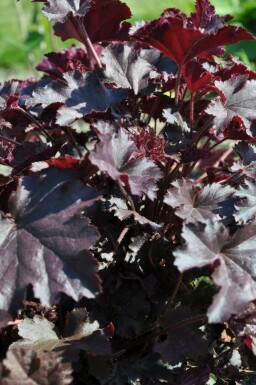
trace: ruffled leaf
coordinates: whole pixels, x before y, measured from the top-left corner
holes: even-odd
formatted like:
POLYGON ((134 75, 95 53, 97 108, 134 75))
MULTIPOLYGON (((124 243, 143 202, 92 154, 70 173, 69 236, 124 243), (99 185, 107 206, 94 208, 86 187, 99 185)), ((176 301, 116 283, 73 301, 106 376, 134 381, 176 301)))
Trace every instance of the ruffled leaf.
POLYGON ((179 179, 172 183, 173 188, 169 189, 163 201, 175 209, 175 214, 189 222, 195 222, 200 220, 217 218, 217 214, 225 214, 225 205, 229 205, 231 203, 227 200, 232 195, 235 190, 229 186, 223 186, 217 183, 207 185, 202 188, 195 187, 192 181, 184 179, 179 179), (223 203, 221 208, 222 201, 223 203))
POLYGON ((255 110, 256 98, 256 80, 248 80, 246 75, 241 76, 234 76, 230 79, 226 81, 216 81, 215 86, 219 91, 221 96, 213 101, 206 110, 206 113, 214 116, 214 125, 213 129, 216 134, 223 132, 234 119, 246 129, 246 133, 250 136, 255 136, 256 130, 256 114, 255 110))
POLYGON ((91 152, 89 158, 92 163, 99 168, 99 170, 107 173, 112 179, 116 180, 120 178, 131 190, 132 194, 139 195, 145 194, 152 200, 155 198, 157 189, 158 191, 157 182, 161 176, 161 172, 154 162, 146 158, 136 157, 138 150, 134 143, 123 128, 120 129, 117 134, 100 136, 100 141, 96 146, 95 150, 91 152))
POLYGON ((37 353, 32 350, 25 350, 21 348, 18 348, 8 351, 7 356, 3 363, 4 367, 2 376, 1 377, 1 385, 68 385, 73 382, 72 367, 70 363, 65 363, 61 362, 61 358, 54 352, 48 353, 37 353))
POLYGON ((20 306, 25 294, 27 285, 32 284, 35 296, 41 299, 44 304, 49 305, 54 304, 62 291, 77 300, 83 296, 93 297, 99 290, 99 280, 96 275, 97 263, 87 250, 96 242, 99 236, 96 228, 89 224, 88 219, 80 215, 83 208, 91 205, 98 195, 93 189, 84 187, 82 183, 76 178, 75 172, 52 169, 38 176, 29 176, 21 179, 17 190, 12 196, 9 203, 11 218, 2 217, 0 223, 0 246, 1 264, 0 279, 1 285, 0 308, 6 310, 10 308, 14 311, 20 306))
POLYGON ((228 230, 221 223, 217 222, 206 221, 205 223, 190 224, 184 225, 182 235, 185 241, 184 246, 174 252, 176 258, 175 264, 181 272, 194 268, 199 268, 208 265, 214 267, 213 280, 220 289, 215 296, 212 304, 208 310, 208 317, 210 322, 215 323, 222 322, 228 319, 231 315, 236 314, 242 311, 250 301, 256 299, 256 227, 255 223, 249 225, 239 230, 230 238, 228 230))

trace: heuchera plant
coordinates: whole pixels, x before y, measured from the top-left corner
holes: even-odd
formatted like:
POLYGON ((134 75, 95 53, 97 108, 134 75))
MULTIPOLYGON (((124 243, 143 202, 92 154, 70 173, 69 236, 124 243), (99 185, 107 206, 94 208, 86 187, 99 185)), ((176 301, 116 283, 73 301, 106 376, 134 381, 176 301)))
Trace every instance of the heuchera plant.
POLYGON ((253 384, 255 379, 256 325, 256 73, 234 57, 225 55, 224 46, 255 38, 243 28, 228 24, 231 16, 218 16, 208 0, 197 0, 194 13, 188 16, 173 8, 166 9, 158 19, 133 25, 126 21, 132 15, 127 5, 118 0, 43 0, 42 12, 53 24, 54 33, 63 40, 74 38, 80 43, 63 51, 49 53, 36 68, 45 74, 39 79, 5 81, 0 87, 0 210, 0 267, 1 385, 27 384, 148 385, 162 384, 175 385, 253 384))

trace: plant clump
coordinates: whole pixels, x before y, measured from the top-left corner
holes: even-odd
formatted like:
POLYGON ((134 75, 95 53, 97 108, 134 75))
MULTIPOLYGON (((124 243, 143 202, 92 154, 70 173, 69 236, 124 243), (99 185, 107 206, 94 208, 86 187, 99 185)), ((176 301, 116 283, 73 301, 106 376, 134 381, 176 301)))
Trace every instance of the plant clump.
POLYGON ((36 68, 45 74, 39 79, 9 80, 0 85, 0 308, 1 344, 0 385, 30 384, 145 385, 213 385, 252 384, 255 379, 256 325, 256 73, 236 58, 225 54, 224 46, 256 38, 244 28, 228 24, 232 16, 218 16, 208 0, 197 0, 194 13, 188 16, 174 8, 167 8, 157 20, 130 25, 130 8, 119 0, 33 0, 43 3, 42 12, 53 24, 53 32, 63 40, 76 39, 79 44, 58 52, 48 53, 36 68))

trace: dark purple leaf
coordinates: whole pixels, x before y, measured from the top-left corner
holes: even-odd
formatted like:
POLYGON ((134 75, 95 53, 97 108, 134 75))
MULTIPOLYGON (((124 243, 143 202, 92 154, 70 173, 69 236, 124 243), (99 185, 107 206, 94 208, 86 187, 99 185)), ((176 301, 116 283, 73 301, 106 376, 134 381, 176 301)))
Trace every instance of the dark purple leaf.
MULTIPOLYGON (((220 63, 219 62, 214 71, 214 74, 222 79, 222 81, 228 80, 232 78, 233 76, 242 75, 246 75, 249 80, 255 79, 256 77, 256 73, 250 69, 250 67, 246 65, 236 57, 233 57, 230 53, 228 56, 228 60, 224 60, 222 59, 220 63)), ((208 66, 208 69, 214 68, 214 66, 208 66)))
POLYGON ((172 374, 170 370, 163 364, 158 353, 151 352, 148 354, 144 355, 139 359, 134 355, 130 355, 121 359, 116 362, 111 374, 110 374, 108 379, 108 383, 112 385, 131 384, 138 382, 138 378, 142 380, 141 382, 147 384, 152 385, 156 384, 159 385, 165 382, 169 384, 169 382, 172 378, 172 374))
POLYGON ((1 380, 1 385, 66 385, 71 384, 73 380, 72 373, 73 371, 70 363, 62 363, 61 358, 57 356, 57 354, 53 352, 49 353, 37 353, 32 350, 26 350, 19 348, 8 351, 7 357, 4 361, 4 368, 1 380))
POLYGON ((201 365, 203 366, 195 367, 191 368, 179 374, 175 377, 175 384, 173 383, 170 385, 207 385, 208 383, 209 378, 210 374, 210 368, 206 365, 201 365))
POLYGON ((196 9, 196 13, 191 13, 190 17, 193 24, 196 28, 200 28, 203 29, 208 32, 214 30, 214 31, 218 31, 218 29, 223 27, 227 21, 231 20, 233 17, 229 15, 227 15, 223 17, 220 16, 215 14, 215 9, 213 5, 207 0, 196 0, 196 4, 195 5, 196 9))
POLYGON ((242 180, 246 177, 251 179, 256 180, 256 149, 254 144, 252 143, 248 143, 244 141, 240 142, 234 146, 234 151, 237 152, 241 159, 240 161, 236 162, 234 162, 231 168, 231 171, 237 173, 235 174, 240 174, 240 179, 242 176, 242 180))
POLYGON ((193 93, 202 90, 205 92, 210 88, 212 82, 213 76, 209 71, 205 70, 202 63, 201 64, 198 60, 194 59, 189 62, 185 67, 183 71, 183 75, 188 86, 190 92, 193 93))
POLYGON ((140 54, 141 58, 145 60, 152 65, 156 69, 157 73, 162 73, 163 75, 167 74, 171 74, 174 76, 176 73, 178 68, 176 63, 171 59, 162 53, 157 49, 151 48, 141 48, 140 50, 140 54))
POLYGON ((71 71, 77 70, 81 72, 86 72, 90 67, 90 63, 87 55, 84 49, 71 46, 70 48, 63 50, 59 52, 52 52, 46 55, 42 62, 37 65, 36 70, 43 71, 54 77, 61 78, 63 73, 71 71))
POLYGON ((46 305, 54 304, 60 293, 63 292, 77 300, 83 296, 93 297, 99 289, 99 281, 96 274, 97 264, 87 250, 95 243, 98 238, 97 230, 89 224, 88 219, 80 215, 82 209, 91 205, 98 195, 93 189, 84 187, 76 177, 75 173, 69 170, 61 170, 51 169, 39 176, 24 177, 20 181, 17 191, 12 196, 9 203, 11 219, 2 217, 0 224, 1 230, 0 252, 2 260, 2 265, 0 277, 1 285, 1 308, 16 310, 24 297, 27 285, 32 283, 35 295, 46 305))
MULTIPOLYGON (((149 326, 148 317, 151 306, 149 299, 149 295, 146 287, 143 287, 143 283, 146 279, 141 279, 137 275, 130 273, 126 270, 124 274, 118 273, 119 274, 114 276, 110 273, 108 278, 107 287, 103 288, 103 293, 98 296, 95 302, 94 318, 98 320, 104 326, 112 322, 115 328, 115 335, 120 336, 125 339, 133 338, 144 331, 149 326), (118 286, 116 286, 116 276, 118 280, 118 286), (113 282, 110 281, 114 278, 113 282)), ((150 289, 154 289, 151 286, 150 289)))
MULTIPOLYGON (((154 346, 154 351, 158 352, 161 356, 163 361, 172 364, 177 364, 187 358, 195 358, 199 356, 203 356, 207 354, 208 350, 207 342, 205 338, 203 338, 203 332, 198 329, 198 321, 195 328, 195 324, 179 327, 175 330, 167 333, 167 336, 162 343, 160 339, 154 346)), ((163 328, 182 323, 186 319, 191 318, 192 315, 188 308, 179 307, 177 309, 166 312, 162 321, 163 328)))
POLYGON ((33 93, 33 97, 27 100, 27 105, 30 106, 40 105, 44 108, 56 103, 63 106, 58 111, 57 123, 63 126, 68 125, 77 119, 94 111, 98 111, 103 112, 126 97, 128 91, 120 89, 107 88, 99 78, 96 73, 89 72, 82 74, 78 71, 64 73, 62 78, 66 81, 60 80, 52 81, 51 83, 42 88, 36 89, 33 93))
POLYGON ((213 280, 220 289, 215 296, 212 304, 208 310, 208 314, 209 322, 214 323, 222 322, 228 319, 232 314, 236 314, 242 311, 250 301, 256 299, 256 266, 255 259, 256 225, 253 223, 239 230, 231 237, 224 225, 218 222, 212 222, 208 220, 204 223, 190 224, 184 225, 182 235, 185 241, 184 246, 173 253, 176 258, 175 264, 181 272, 194 268, 198 268, 209 265, 214 267, 213 280))
MULTIPOLYGON (((177 150, 180 155, 178 159, 179 159, 179 162, 184 164, 188 164, 192 162, 197 162, 210 157, 211 156, 210 152, 204 149, 201 149, 196 146, 190 143, 190 147, 187 146, 183 146, 183 148, 178 148, 177 150)), ((171 156, 171 152, 172 146, 169 146, 168 150, 167 150, 170 154, 171 156)))
POLYGON ((17 105, 20 93, 20 82, 18 81, 12 80, 14 81, 7 81, 0 85, 0 112, 3 111, 8 108, 16 107, 17 105))
POLYGON ((161 135, 156 135, 155 130, 151 127, 144 128, 140 127, 136 127, 136 128, 132 130, 132 137, 138 149, 139 153, 143 156, 148 156, 152 160, 161 163, 165 163, 166 159, 165 146, 166 143, 164 137, 161 135))
POLYGON ((215 214, 222 214, 225 209, 220 205, 224 200, 226 205, 229 197, 233 194, 235 190, 229 186, 223 186, 218 183, 209 184, 201 188, 194 186, 192 181, 185 179, 178 179, 172 183, 172 188, 169 189, 163 201, 175 209, 175 214, 181 218, 186 220, 186 222, 194 222, 206 219, 216 219, 219 217, 215 214))
POLYGON ((234 151, 239 154, 240 157, 243 161, 243 165, 247 166, 248 165, 252 162, 255 162, 256 160, 256 145, 247 143, 248 142, 242 141, 240 142, 234 146, 234 151))
POLYGON ((233 120, 237 121, 239 123, 246 129, 246 133, 250 136, 255 136, 256 132, 256 114, 255 110, 256 96, 256 80, 247 80, 246 74, 241 76, 234 76, 230 79, 226 81, 215 81, 215 87, 220 91, 220 97, 212 101, 208 108, 206 109, 206 113, 214 116, 214 122, 213 131, 218 134, 224 131, 233 120))
POLYGON ((238 337, 242 337, 243 338, 246 345, 251 349, 255 356, 256 356, 256 306, 254 303, 250 303, 249 305, 243 312, 239 314, 230 321, 230 326, 231 324, 232 329, 238 337))
POLYGON ((155 197, 158 189, 156 182, 160 179, 161 175, 159 168, 155 164, 154 162, 146 158, 137 157, 138 150, 134 143, 123 128, 121 128, 116 135, 104 135, 100 136, 100 141, 96 146, 95 150, 91 152, 89 158, 92 163, 98 167, 100 171, 106 172, 112 179, 116 180, 119 178, 131 189, 132 194, 139 195, 146 194, 152 201, 155 197))
POLYGON ((241 27, 228 26, 223 23, 230 18, 222 18, 212 13, 209 16, 209 3, 202 0, 197 2, 196 14, 192 14, 192 18, 188 18, 180 12, 174 9, 170 9, 166 10, 162 17, 151 22, 147 22, 144 26, 136 30, 132 35, 133 38, 148 44, 158 49, 174 60, 180 67, 195 57, 211 57, 214 49, 222 46, 236 43, 243 40, 253 40, 254 36, 241 27), (203 29, 200 25, 204 25, 203 29))
POLYGON ((113 361, 110 356, 95 356, 97 357, 92 356, 88 356, 88 370, 91 376, 95 377, 98 380, 102 383, 104 383, 110 376, 111 378, 111 373, 114 369, 114 365, 113 361))
POLYGON ((54 145, 50 147, 45 144, 38 141, 36 142, 30 142, 24 141, 21 146, 16 147, 13 152, 13 161, 10 163, 14 166, 13 173, 15 175, 19 174, 21 171, 28 167, 35 162, 41 162, 48 159, 50 157, 54 156, 62 146, 61 142, 54 145))
POLYGON ((74 38, 84 43, 85 37, 83 27, 84 27, 90 39, 93 43, 98 42, 126 41, 130 39, 128 33, 131 24, 123 21, 131 17, 131 13, 129 7, 124 3, 118 0, 95 0, 92 4, 89 10, 83 13, 79 19, 79 15, 70 14, 61 22, 57 22, 53 27, 55 35, 60 36, 63 41, 72 38, 74 38))

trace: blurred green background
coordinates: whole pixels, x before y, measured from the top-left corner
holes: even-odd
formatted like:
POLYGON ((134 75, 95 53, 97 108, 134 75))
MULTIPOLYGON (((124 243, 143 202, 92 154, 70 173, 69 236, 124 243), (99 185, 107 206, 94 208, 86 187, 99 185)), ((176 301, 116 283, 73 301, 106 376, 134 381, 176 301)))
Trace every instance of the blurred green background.
MULTIPOLYGON (((21 0, 17 3, 16 0, 0 0, 0 82, 13 77, 24 79, 35 75, 34 66, 42 60, 44 54, 49 52, 59 50, 70 45, 72 41, 63 42, 52 34, 50 25, 41 12, 42 3, 32 3, 28 0, 21 0)), ((194 0, 122 0, 129 5, 132 11, 133 15, 132 21, 141 20, 150 20, 158 17, 163 10, 170 7, 174 7, 180 9, 187 14, 194 10, 194 0)), ((215 7, 218 14, 230 14, 236 16, 232 22, 238 25, 242 25, 256 35, 256 0, 212 0, 211 2, 215 7)), ((235 55, 255 69, 256 57, 256 42, 244 42, 228 48, 228 51, 235 55)))

